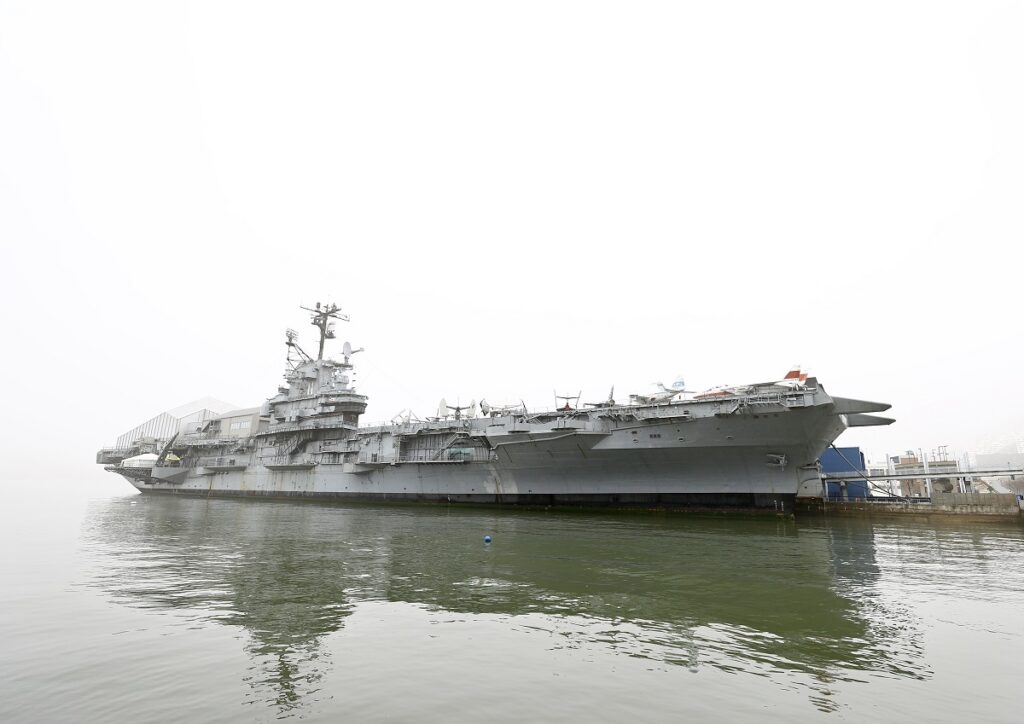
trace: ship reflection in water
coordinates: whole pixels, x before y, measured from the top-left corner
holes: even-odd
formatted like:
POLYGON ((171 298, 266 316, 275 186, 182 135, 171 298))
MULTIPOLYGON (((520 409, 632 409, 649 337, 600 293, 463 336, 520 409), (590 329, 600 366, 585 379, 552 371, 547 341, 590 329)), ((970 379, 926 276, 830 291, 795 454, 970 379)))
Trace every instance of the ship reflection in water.
MULTIPOLYGON (((431 636, 444 638, 446 627, 501 623, 512 648, 493 653, 494 659, 516 659, 516 645, 571 650, 596 659, 628 657, 658 668, 713 669, 768 677, 787 689, 803 688, 816 708, 827 712, 837 707, 831 685, 875 676, 920 679, 931 676, 921 654, 921 634, 913 616, 891 597, 875 595, 879 577, 872 528, 859 521, 807 525, 779 519, 741 520, 679 516, 509 512, 417 507, 340 506, 148 496, 105 501, 95 507, 87 521, 86 537, 95 563, 90 583, 122 605, 173 612, 198 624, 239 627, 245 631, 250 703, 272 707, 282 717, 327 698, 345 698, 344 684, 331 684, 332 659, 347 656, 346 626, 366 610, 374 618, 396 610, 396 627, 413 611, 429 619, 431 636), (483 534, 494 535, 494 543, 485 546, 483 534)), ((437 667, 457 666, 458 647, 449 647, 437 667)))

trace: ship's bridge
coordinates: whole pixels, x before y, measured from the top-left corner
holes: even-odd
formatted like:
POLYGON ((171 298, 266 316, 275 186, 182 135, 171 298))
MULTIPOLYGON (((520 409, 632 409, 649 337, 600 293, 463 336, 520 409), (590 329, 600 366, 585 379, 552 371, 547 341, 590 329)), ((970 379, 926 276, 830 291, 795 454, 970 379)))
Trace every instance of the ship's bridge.
POLYGON ((359 394, 351 387, 348 372, 351 368, 350 364, 327 359, 309 361, 298 365, 286 374, 287 386, 281 387, 277 395, 269 400, 266 406, 266 413, 271 422, 271 429, 280 425, 293 426, 314 417, 322 422, 336 421, 341 424, 356 426, 367 405, 367 397, 359 394))

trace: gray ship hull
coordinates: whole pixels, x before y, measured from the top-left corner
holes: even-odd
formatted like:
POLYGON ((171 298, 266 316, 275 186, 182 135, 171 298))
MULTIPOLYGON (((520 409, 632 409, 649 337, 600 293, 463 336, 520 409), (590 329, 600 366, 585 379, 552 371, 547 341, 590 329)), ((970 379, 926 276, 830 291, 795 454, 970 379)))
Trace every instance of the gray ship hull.
POLYGON ((535 508, 627 509, 681 511, 716 511, 793 513, 797 494, 724 493, 704 494, 697 493, 549 494, 502 495, 496 494, 458 494, 452 495, 389 493, 329 492, 283 489, 279 491, 219 489, 210 493, 187 489, 158 489, 137 486, 143 494, 206 497, 225 497, 279 499, 303 499, 327 502, 378 502, 535 508))
POLYGON ((308 310, 321 333, 318 358, 303 353, 290 330, 286 336, 289 353, 284 385, 260 407, 213 416, 204 410, 179 419, 166 412, 121 436, 117 447, 100 450, 96 459, 146 493, 213 496, 295 497, 332 500, 382 500, 544 506, 549 505, 790 510, 797 495, 820 495, 821 483, 816 460, 847 426, 885 424, 893 421, 866 414, 889 408, 886 404, 830 397, 815 379, 793 369, 782 380, 716 389, 690 397, 680 384, 648 395, 631 395, 628 405, 607 401, 575 408, 569 401, 552 411, 527 410, 525 405, 496 408, 489 405, 449 406, 442 400, 436 417, 418 420, 411 413, 389 425, 362 427, 359 423, 368 401, 350 385, 351 356, 358 352, 345 343, 342 361, 322 358, 325 340, 333 338, 330 319, 347 319, 334 304, 308 310))
POLYGON ((631 424, 606 431, 581 430, 526 433, 523 440, 506 441, 493 434, 489 459, 406 461, 383 454, 355 463, 295 463, 295 469, 271 469, 254 461, 229 469, 197 466, 189 469, 165 467, 137 475, 125 475, 143 492, 214 496, 296 497, 341 500, 381 500, 540 506, 544 505, 789 510, 802 482, 820 486, 815 460, 844 427, 839 416, 825 405, 784 412, 775 418, 742 416, 714 417, 683 422, 631 424))

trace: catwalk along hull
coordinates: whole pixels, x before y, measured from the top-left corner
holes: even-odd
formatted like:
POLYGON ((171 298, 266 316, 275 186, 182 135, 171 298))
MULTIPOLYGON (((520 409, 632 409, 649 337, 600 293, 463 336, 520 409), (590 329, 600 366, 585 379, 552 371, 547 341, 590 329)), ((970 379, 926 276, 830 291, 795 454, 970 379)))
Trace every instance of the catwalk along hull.
POLYGON ((322 358, 323 342, 331 337, 328 319, 339 317, 336 307, 317 307, 312 322, 321 329, 321 356, 314 360, 301 351, 288 332, 289 364, 284 385, 262 407, 211 417, 193 415, 178 422, 167 413, 122 436, 118 447, 100 451, 97 460, 144 492, 212 496, 251 496, 550 505, 787 508, 798 494, 821 494, 817 458, 848 425, 888 424, 891 420, 865 414, 886 409, 886 404, 830 397, 816 380, 793 370, 781 381, 726 388, 690 397, 680 388, 664 388, 654 395, 633 395, 628 405, 608 401, 579 408, 568 404, 548 412, 529 411, 523 406, 497 409, 481 404, 482 416, 473 409, 441 406, 438 417, 424 421, 408 417, 392 425, 359 427, 368 400, 349 386, 351 348, 346 342, 343 362, 322 358))

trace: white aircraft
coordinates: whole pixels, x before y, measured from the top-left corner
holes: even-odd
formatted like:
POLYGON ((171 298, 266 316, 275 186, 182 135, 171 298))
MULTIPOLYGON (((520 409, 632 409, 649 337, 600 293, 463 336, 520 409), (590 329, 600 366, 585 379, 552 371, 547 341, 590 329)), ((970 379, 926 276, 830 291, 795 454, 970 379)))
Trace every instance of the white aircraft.
POLYGON ((468 406, 453 406, 448 404, 443 397, 439 402, 437 419, 444 419, 452 417, 457 420, 465 418, 472 418, 476 416, 476 410, 477 406, 476 402, 472 400, 468 406))
POLYGON ((394 424, 408 424, 411 422, 424 422, 410 409, 403 409, 389 420, 394 424))
POLYGON ((655 404, 669 401, 678 395, 688 391, 685 388, 685 383, 682 377, 678 377, 669 387, 660 382, 654 383, 659 389, 659 391, 649 395, 634 394, 630 395, 630 400, 635 404, 655 404))
POLYGON ((696 395, 694 399, 701 400, 718 397, 730 397, 750 393, 754 388, 768 386, 778 386, 802 389, 808 377, 808 373, 801 371, 800 366, 796 365, 788 372, 782 380, 777 380, 745 386, 724 386, 716 387, 696 395))
POLYGON ((774 384, 797 388, 802 387, 808 378, 808 373, 802 372, 799 365, 795 365, 785 376, 782 380, 774 383, 774 384))
POLYGON ((578 408, 581 391, 576 396, 568 395, 559 395, 556 390, 554 394, 556 401, 556 409, 559 411, 564 411, 566 412, 574 410, 578 408), (569 401, 575 401, 576 405, 575 408, 569 401), (560 400, 565 402, 561 405, 557 404, 560 400))
POLYGON ((586 407, 601 408, 612 407, 616 405, 614 398, 614 384, 611 388, 608 399, 604 401, 595 403, 584 403, 586 407))
POLYGON ((525 414, 527 411, 525 403, 521 401, 515 405, 491 405, 483 398, 479 404, 480 410, 484 416, 497 417, 512 414, 525 414))

